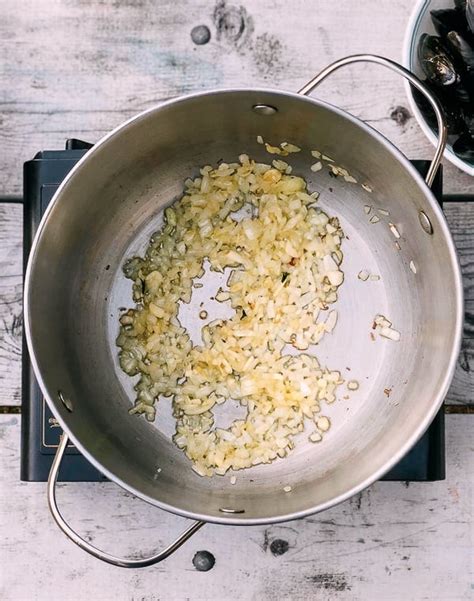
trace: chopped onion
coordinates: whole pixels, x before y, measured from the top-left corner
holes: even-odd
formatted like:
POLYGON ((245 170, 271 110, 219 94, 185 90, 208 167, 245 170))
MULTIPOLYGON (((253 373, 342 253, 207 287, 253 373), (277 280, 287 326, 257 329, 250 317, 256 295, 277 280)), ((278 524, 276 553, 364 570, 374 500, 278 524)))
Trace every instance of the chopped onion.
POLYGON ((389 223, 389 226, 392 233, 395 237, 395 238, 399 239, 400 238, 400 234, 397 228, 393 223, 389 223))
MULTIPOLYGON (((271 165, 255 162, 243 153, 237 163, 221 163, 218 168, 203 166, 198 177, 186 180, 184 195, 165 211, 165 226, 153 236, 143 257, 133 257, 126 265, 126 275, 133 280, 135 306, 120 317, 121 328, 117 343, 120 348, 120 365, 128 375, 137 376, 135 405, 130 411, 153 421, 159 396, 171 397, 176 425, 173 441, 189 458, 196 473, 205 477, 269 463, 288 454, 294 446, 294 436, 303 431, 306 419, 314 420, 319 431, 313 438, 330 428, 328 417, 318 417, 322 403, 333 403, 342 380, 340 372, 322 367, 315 356, 302 353, 296 356, 284 354, 286 343, 304 352, 336 327, 337 311, 329 311, 325 321, 318 321, 319 313, 337 300, 339 287, 343 281, 341 243, 345 236, 336 217, 330 217, 314 205, 319 193, 308 193, 305 180, 288 174, 290 165, 276 158, 271 165), (204 275, 204 261, 209 263, 210 269, 222 273, 227 267, 231 270, 225 290, 219 289, 213 297, 220 302, 229 301, 234 313, 229 319, 213 319, 201 328, 202 344, 194 346, 178 318, 179 302, 189 302, 194 288, 203 287, 196 280, 204 275), (234 421, 228 428, 215 428, 213 409, 232 398, 248 410, 246 418, 234 421), (234 220, 234 214, 245 205, 250 209, 246 216, 234 220)), ((289 143, 282 143, 280 147, 265 145, 272 153, 284 155, 301 150, 289 143)), ((198 317, 208 320, 207 311, 201 310, 198 317)), ((337 168, 341 175, 348 176, 347 170, 337 168)))
POLYGON ((215 300, 216 300, 219 302, 224 302, 230 299, 231 298, 230 295, 229 291, 225 291, 221 289, 219 289, 215 296, 215 300))
POLYGON ((392 322, 382 315, 377 315, 374 319, 373 328, 383 337, 390 339, 394 341, 399 341, 401 337, 400 333, 396 329, 392 328, 392 322))
POLYGON ((382 327, 380 330, 380 335, 386 338, 388 338, 394 341, 399 341, 401 336, 400 337, 400 332, 392 328, 388 327, 382 327))
POLYGON ((332 332, 337 322, 338 316, 338 315, 337 311, 333 310, 331 311, 330 311, 328 315, 324 325, 326 332, 332 332))
POLYGON ((276 154, 281 155, 286 154, 288 153, 285 153, 278 147, 273 146, 268 143, 265 142, 265 146, 266 150, 269 154, 276 154))
POLYGON ((390 321, 384 316, 379 314, 374 318, 374 322, 376 325, 383 326, 390 326, 392 325, 390 321))
POLYGON ((273 160, 272 163, 273 167, 274 167, 280 171, 285 172, 287 172, 287 170, 289 166, 285 161, 279 160, 273 160))
POLYGON ((323 432, 325 432, 329 430, 330 426, 330 422, 329 418, 325 416, 321 416, 321 417, 317 419, 316 424, 319 430, 323 432))
POLYGON ((284 150, 289 153, 296 153, 301 151, 301 148, 293 144, 286 142, 282 142, 280 146, 284 150))
POLYGON ((342 284, 343 280, 343 273, 338 270, 334 270, 327 273, 327 276, 332 286, 339 286, 342 284))
POLYGON ((344 178, 345 181, 349 183, 357 183, 357 181, 353 176, 349 175, 345 175, 344 178))

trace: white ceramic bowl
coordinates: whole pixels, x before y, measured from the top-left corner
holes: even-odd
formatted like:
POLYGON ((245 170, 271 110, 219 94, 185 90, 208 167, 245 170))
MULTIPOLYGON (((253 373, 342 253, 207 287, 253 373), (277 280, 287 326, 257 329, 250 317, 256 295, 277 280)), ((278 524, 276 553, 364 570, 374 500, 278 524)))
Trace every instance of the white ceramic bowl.
MULTIPOLYGON (((417 58, 417 49, 420 37, 424 33, 435 35, 437 34, 431 21, 430 11, 440 9, 453 8, 454 4, 453 0, 419 0, 416 4, 410 18, 405 38, 404 46, 403 59, 404 65, 412 72, 424 80, 424 77, 417 58)), ((422 129, 433 145, 436 145, 436 135, 432 128, 428 125, 426 120, 415 102, 412 90, 407 81, 405 85, 411 108, 422 129)), ((452 163, 459 168, 470 175, 474 177, 474 166, 467 163, 462 160, 453 152, 451 144, 448 143, 445 153, 445 157, 452 163)))

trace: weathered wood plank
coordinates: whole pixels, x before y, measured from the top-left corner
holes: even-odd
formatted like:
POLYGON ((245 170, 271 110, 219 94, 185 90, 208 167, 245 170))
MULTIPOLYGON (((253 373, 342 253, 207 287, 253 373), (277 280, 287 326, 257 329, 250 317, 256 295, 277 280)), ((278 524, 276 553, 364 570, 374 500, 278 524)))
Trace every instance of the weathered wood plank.
POLYGON ((21 403, 21 347, 22 325, 22 209, 20 205, 0 204, 0 405, 12 405, 21 403))
MULTIPOLYGON (((2 0, 0 24, 0 194, 21 194, 22 163, 43 148, 61 148, 69 136, 95 141, 126 118, 165 99, 188 92, 226 86, 267 86, 296 90, 318 70, 341 55, 372 51, 398 60, 412 0, 361 0, 356 7, 336 7, 332 0, 249 0, 221 2, 210 0, 2 0), (201 23, 210 27, 211 41, 202 47, 192 44, 190 30, 201 23)), ((19 416, 0 414, 0 567, 0 598, 6 601, 105 600, 144 601, 196 599, 218 600, 317 599, 329 600, 468 599, 472 597, 472 486, 473 460, 471 415, 447 416, 448 481, 430 484, 381 483, 339 507, 308 520, 263 528, 230 528, 207 526, 169 561, 139 572, 123 571, 97 562, 70 544, 54 526, 46 509, 45 485, 19 483, 19 416), (216 566, 208 573, 196 573, 191 562, 195 552, 206 548, 216 556, 216 566), (276 540, 288 542, 288 552, 276 557, 273 553, 286 547, 276 540)), ((167 544, 184 526, 183 521, 134 500, 112 485, 62 485, 59 494, 62 510, 88 539, 117 553, 131 553, 167 544)), ((434 152, 410 114, 402 82, 379 67, 356 66, 338 74, 318 91, 319 96, 360 116, 394 141, 410 158, 429 158, 434 152)), ((21 208, 0 206, 0 406, 20 403, 21 287, 21 208)), ((461 256, 468 313, 474 316, 474 209, 452 206, 446 211, 461 256)), ((448 398, 449 402, 472 402, 474 394, 474 342, 472 322, 468 318, 461 357, 448 398)), ((474 180, 445 163, 445 192, 474 192, 474 180)))
POLYGON ((451 404, 461 404, 465 405, 474 403, 474 349, 472 348, 473 340, 463 340, 463 346, 456 367, 454 377, 446 398, 446 403, 451 404), (469 343, 470 348, 466 347, 469 343))
MULTIPOLYGON (((413 5, 412 0, 360 2, 356 10, 335 10, 332 0, 293 0, 290 11, 286 0, 267 0, 246 3, 246 9, 230 3, 214 17, 217 0, 171 1, 146 0, 121 2, 113 0, 83 0, 79 2, 52 0, 3 0, 0 24, 0 65, 0 105, 2 157, 0 175, 4 193, 17 194, 21 188, 21 163, 40 149, 61 147, 68 136, 82 137, 93 142, 129 116, 164 99, 185 93, 224 86, 268 86, 296 90, 326 64, 343 55, 360 52, 374 52, 399 60, 408 15, 413 5), (197 47, 190 38, 191 29, 198 24, 208 25, 212 41, 197 47), (244 28, 240 34, 240 18, 244 28)), ((428 158, 434 152, 412 117, 398 107, 408 107, 402 81, 380 67, 358 65, 339 73, 318 92, 320 96, 353 112, 382 130, 411 157, 428 158)), ((447 166, 447 190, 465 191, 473 181, 453 167, 447 166)))
MULTIPOLYGON (((192 599, 219 600, 325 600, 458 600, 472 598, 472 486, 468 476, 473 473, 472 416, 447 416, 447 481, 434 483, 379 483, 340 506, 304 520, 266 527, 240 527, 206 526, 172 557, 157 566, 138 571, 128 571, 106 565, 90 557, 65 539, 50 518, 47 507, 45 484, 19 483, 19 416, 0 416, 0 437, 3 451, 0 455, 0 527, 2 531, 0 562, 5 568, 0 581, 0 598, 4 601, 30 600, 43 601, 87 601, 91 599, 151 601, 192 599), (198 550, 208 550, 217 558, 214 568, 206 573, 196 571, 191 562, 198 550)), ((58 496, 61 509, 74 526, 93 543, 120 554, 146 553, 167 543, 184 528, 185 520, 160 511, 131 497, 113 484, 61 484, 58 496)))
POLYGON ((464 337, 461 351, 453 381, 447 396, 447 402, 474 403, 474 203, 468 205, 464 203, 446 203, 444 209, 459 255, 463 278, 465 301, 465 314, 464 337))
POLYGON ((465 301, 465 338, 471 339, 474 338, 474 200, 470 205, 465 203, 450 202, 445 204, 444 211, 458 251, 459 255, 463 278, 465 301))

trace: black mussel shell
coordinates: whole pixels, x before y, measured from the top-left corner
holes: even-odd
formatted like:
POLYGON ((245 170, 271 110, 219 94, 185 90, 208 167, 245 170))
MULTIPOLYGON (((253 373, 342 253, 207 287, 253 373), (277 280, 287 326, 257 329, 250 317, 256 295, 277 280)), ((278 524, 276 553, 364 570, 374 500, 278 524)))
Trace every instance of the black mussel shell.
POLYGON ((449 52, 445 47, 439 37, 423 34, 420 38, 418 49, 418 60, 423 71, 429 81, 440 86, 450 86, 459 83, 459 76, 456 70, 449 52))
POLYGON ((467 41, 463 35, 453 30, 448 33, 446 39, 453 56, 454 54, 466 69, 474 70, 474 47, 467 41))
POLYGON ((474 108, 469 109, 471 110, 466 110, 463 115, 465 127, 465 132, 469 133, 472 136, 474 136, 474 108))
POLYGON ((455 154, 461 159, 469 164, 474 165, 474 136, 468 132, 461 135, 454 143, 452 148, 455 154))
MULTIPOLYGON (((466 124, 464 120, 464 116, 451 92, 451 88, 449 93, 445 92, 443 88, 435 88, 431 86, 425 80, 424 85, 428 87, 433 95, 437 98, 443 110, 449 135, 456 135, 465 131, 466 124)), ((412 88, 415 101, 423 115, 428 125, 437 133, 438 131, 437 119, 429 101, 417 90, 412 88)))
POLYGON ((424 117, 427 123, 430 128, 437 132, 438 131, 437 122, 436 116, 431 105, 424 95, 420 92, 416 88, 412 87, 413 96, 415 101, 417 105, 424 117))
POLYGON ((439 10, 432 10, 430 13, 433 24, 437 33, 444 39, 450 31, 466 32, 467 26, 465 15, 461 11, 454 9, 441 9, 439 10))
POLYGON ((474 98, 473 92, 474 90, 473 86, 474 84, 472 76, 466 75, 464 78, 462 83, 450 88, 452 92, 451 101, 453 103, 455 102, 461 104, 460 108, 468 107, 468 108, 472 106, 472 98, 474 98))
POLYGON ((463 15, 465 13, 466 9, 467 0, 454 0, 454 4, 456 9, 460 11, 463 15))

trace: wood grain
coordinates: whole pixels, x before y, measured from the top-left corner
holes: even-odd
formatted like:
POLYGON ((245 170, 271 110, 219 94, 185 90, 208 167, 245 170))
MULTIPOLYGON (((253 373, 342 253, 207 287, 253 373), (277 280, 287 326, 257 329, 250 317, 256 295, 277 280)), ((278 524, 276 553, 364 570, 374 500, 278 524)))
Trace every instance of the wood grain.
MULTIPOLYGON (((93 142, 128 117, 165 99, 185 93, 226 86, 262 86, 296 90, 329 62, 349 53, 374 52, 399 60, 408 16, 413 4, 412 0, 387 0, 358 2, 357 10, 348 9, 335 10, 333 0, 293 0, 289 11, 286 0, 262 0, 245 3, 244 33, 238 39, 227 21, 217 23, 213 15, 217 0, 143 0, 119 2, 115 0, 3 0, 0 25, 0 141, 2 148, 0 175, 5 194, 18 194, 21 190, 21 164, 40 149, 62 147, 67 136, 81 137, 93 142), (194 45, 190 36, 191 29, 201 23, 211 29, 211 41, 202 47, 194 45)), ((410 157, 429 158, 434 152, 408 110, 404 118, 396 108, 408 106, 402 80, 380 67, 358 65, 342 71, 318 90, 319 96, 349 110, 380 129, 410 157)), ((447 166, 447 186, 449 191, 464 191, 473 185, 471 178, 453 167, 447 166)))
POLYGON ((0 405, 15 405, 21 403, 21 351, 22 329, 22 209, 20 205, 0 204, 0 405))
MULTIPOLYGON (((22 164, 39 150, 62 148, 67 137, 77 137, 93 142, 127 118, 166 99, 185 93, 217 87, 257 86, 296 90, 320 69, 337 58, 351 53, 372 52, 399 60, 412 0, 365 0, 337 4, 330 0, 157 0, 1 0, 0 33, 0 195, 21 194, 22 164), (208 25, 212 37, 208 44, 196 47, 189 34, 195 25, 208 25)), ((318 516, 277 526, 246 528, 207 526, 165 563, 140 571, 126 571, 99 563, 68 542, 48 516, 44 484, 19 483, 20 416, 0 414, 0 600, 5 601, 73 601, 274 600, 460 600, 472 598, 473 567, 470 559, 474 545, 472 523, 472 415, 447 415, 447 481, 435 483, 378 483, 350 501, 318 516), (191 560, 198 550, 209 550, 217 559, 210 573, 196 572, 191 560)), ((120 554, 148 552, 169 542, 183 527, 183 520, 141 503, 111 484, 75 484, 60 486, 59 503, 67 518, 92 542, 120 554)), ((385 134, 411 158, 431 158, 433 151, 410 112, 402 81, 379 67, 358 66, 342 71, 318 90, 318 96, 354 113, 385 134)), ((0 405, 17 409, 20 402, 21 294, 21 207, 0 204, 0 405)), ((449 403, 473 403, 474 391, 474 206, 451 204, 445 211, 460 254, 466 297, 466 323, 463 347, 448 398, 449 403)), ((474 179, 445 163, 445 192, 474 193, 474 179)))
POLYGON ((452 384, 448 393, 446 401, 455 403, 470 404, 474 403, 474 202, 470 204, 462 203, 446 203, 444 209, 446 217, 452 233, 459 256, 463 278, 465 301, 465 315, 464 336, 461 350, 452 384))
MULTIPOLYGON (((68 541, 53 523, 47 509, 45 485, 18 482, 19 416, 0 416, 0 438, 2 446, 0 457, 0 526, 2 533, 0 564, 4 569, 0 584, 0 598, 4 601, 164 601, 189 599, 210 601, 337 600, 459 600, 472 598, 472 486, 466 476, 473 471, 472 416, 447 416, 447 481, 432 483, 378 483, 340 506, 303 520, 265 527, 234 527, 207 525, 173 556, 155 567, 134 571, 111 567, 92 558, 68 541), (208 572, 196 572, 191 559, 199 550, 207 550, 216 557, 215 567, 208 572)), ((128 554, 147 553, 168 543, 185 526, 185 520, 154 508, 133 498, 113 484, 81 484, 60 485, 58 495, 61 511, 88 540, 115 553, 128 554)))
POLYGON ((465 339, 472 340, 474 337, 474 199, 471 204, 461 203, 446 203, 444 209, 445 214, 457 248, 459 255, 463 279, 465 302, 465 322, 464 335, 465 339))

